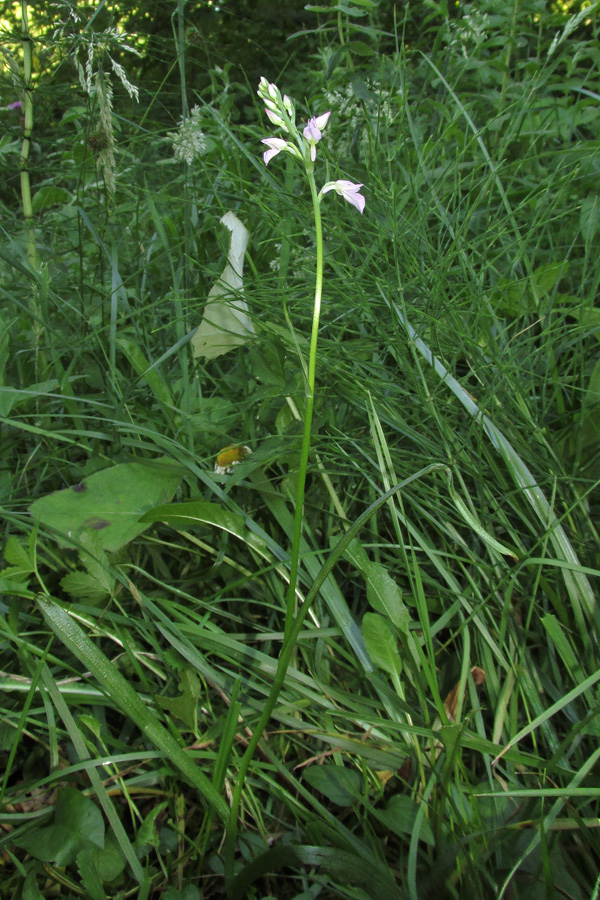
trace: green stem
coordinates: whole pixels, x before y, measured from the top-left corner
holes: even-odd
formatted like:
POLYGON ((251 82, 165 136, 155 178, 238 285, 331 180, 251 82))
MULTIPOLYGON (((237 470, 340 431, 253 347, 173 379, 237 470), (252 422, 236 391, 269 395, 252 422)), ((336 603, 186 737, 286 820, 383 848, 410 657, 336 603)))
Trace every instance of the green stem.
POLYGON ((517 24, 519 8, 519 0, 514 0, 511 24, 509 36, 507 44, 506 53, 499 104, 499 114, 504 110, 510 74, 511 59, 516 43, 517 24))
POLYGON ((296 612, 296 594, 303 520, 304 499, 311 439, 311 432, 314 404, 318 334, 321 306, 323 278, 323 238, 320 205, 312 167, 306 167, 313 201, 316 243, 316 269, 315 292, 306 389, 303 433, 297 486, 290 568, 290 579, 286 602, 286 612, 284 630, 284 641, 289 637, 296 612))
POLYGON ((32 41, 28 26, 28 12, 26 0, 21 1, 22 14, 23 83, 24 87, 24 94, 23 109, 24 121, 23 140, 20 159, 20 169, 21 191, 27 243, 27 256, 32 267, 37 271, 37 252, 35 234, 33 226, 33 214, 28 166, 33 126, 32 75, 32 41))
MULTIPOLYGON (((23 108, 24 125, 23 130, 23 139, 19 163, 22 204, 26 239, 26 250, 29 263, 34 272, 39 272, 38 258, 34 222, 29 171, 29 160, 33 127, 32 70, 32 55, 33 41, 29 31, 27 0, 21 0, 21 18, 23 61, 23 85, 24 89, 23 108)), ((39 348, 42 342, 43 330, 41 319, 42 315, 37 293, 38 287, 34 286, 29 306, 32 322, 32 328, 38 380, 42 378, 47 366, 46 354, 39 348)))
POLYGON ((245 778, 257 747, 267 726, 284 681, 296 640, 310 604, 304 601, 302 614, 296 616, 296 593, 303 520, 304 497, 310 449, 316 375, 317 347, 323 283, 323 240, 320 202, 314 177, 312 163, 307 161, 306 168, 313 203, 316 241, 316 269, 315 292, 306 389, 303 435, 298 476, 290 568, 290 578, 287 597, 283 640, 274 681, 262 712, 239 766, 227 829, 225 857, 225 876, 227 886, 232 883, 234 875, 234 864, 238 817, 245 778))

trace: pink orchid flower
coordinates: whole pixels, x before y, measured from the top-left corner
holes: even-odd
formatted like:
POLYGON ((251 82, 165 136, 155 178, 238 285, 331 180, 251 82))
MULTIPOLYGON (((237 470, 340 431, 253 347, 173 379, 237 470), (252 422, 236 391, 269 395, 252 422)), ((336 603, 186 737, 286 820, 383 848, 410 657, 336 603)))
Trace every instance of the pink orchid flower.
POLYGON ((286 151, 299 158, 301 158, 300 153, 293 144, 291 144, 280 138, 264 138, 261 142, 265 144, 270 148, 263 153, 264 162, 266 166, 272 158, 282 151, 286 151))
POLYGON ((340 195, 349 203, 357 208, 362 215, 366 204, 366 198, 359 192, 364 184, 356 184, 344 179, 333 182, 329 182, 322 188, 321 193, 323 195, 329 191, 334 190, 340 195))
POLYGON ((304 136, 310 146, 310 153, 311 161, 314 162, 316 158, 316 144, 321 138, 321 133, 328 121, 331 111, 317 117, 311 117, 303 130, 304 136))
POLYGON ((266 166, 272 158, 287 147, 287 143, 285 140, 278 138, 267 138, 260 141, 269 147, 269 149, 263 153, 263 158, 266 166))

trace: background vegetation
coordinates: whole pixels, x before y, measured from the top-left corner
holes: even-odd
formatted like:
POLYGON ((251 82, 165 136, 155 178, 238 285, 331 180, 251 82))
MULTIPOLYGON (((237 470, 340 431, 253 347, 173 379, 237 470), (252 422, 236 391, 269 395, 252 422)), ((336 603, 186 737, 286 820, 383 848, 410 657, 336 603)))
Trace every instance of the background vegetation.
POLYGON ((309 6, 265 2, 49 3, 2 3, 0 318, 0 496, 5 558, 0 575, 1 894, 26 900, 43 897, 240 898, 569 898, 593 900, 600 895, 599 810, 600 659, 598 654, 600 330, 600 75, 598 4, 483 0, 479 3, 353 1, 309 6), (310 196, 291 157, 263 165, 260 140, 273 132, 255 92, 262 75, 295 99, 301 119, 332 110, 319 150, 317 178, 362 181, 367 204, 363 217, 332 193, 323 199, 326 267, 313 442, 300 573, 304 597, 349 527, 374 502, 377 507, 323 581, 299 638, 273 717, 247 777, 235 847, 235 877, 224 878, 224 833, 241 757, 270 690, 281 645, 315 262, 310 196), (210 289, 225 265, 230 235, 218 221, 230 209, 250 231, 243 288, 256 333, 249 343, 215 359, 194 358, 190 345, 210 289), (247 444, 254 452, 228 475, 213 472, 221 448, 247 444))

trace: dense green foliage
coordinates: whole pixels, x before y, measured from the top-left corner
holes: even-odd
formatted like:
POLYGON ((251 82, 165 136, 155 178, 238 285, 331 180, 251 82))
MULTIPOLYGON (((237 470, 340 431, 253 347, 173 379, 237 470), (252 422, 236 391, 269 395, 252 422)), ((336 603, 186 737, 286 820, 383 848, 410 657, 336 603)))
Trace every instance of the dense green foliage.
POLYGON ((598 6, 525 0, 463 4, 415 2, 404 8, 376 0, 316 4, 239 1, 223 8, 180 0, 122 8, 117 4, 5 4, 2 10, 0 292, 0 497, 4 547, 0 573, 0 896, 84 898, 318 898, 508 898, 599 897, 600 617, 598 607, 600 483, 600 63, 598 6), (264 167, 261 139, 277 134, 255 93, 262 75, 295 100, 300 120, 332 110, 315 162, 318 184, 341 178, 364 184, 364 215, 331 191, 322 201, 326 262, 311 453, 297 600, 315 594, 269 723, 244 782, 239 821, 228 816, 242 760, 272 686, 282 642, 316 259, 310 195, 294 158, 283 152, 264 167), (192 355, 207 298, 226 265, 230 234, 219 221, 230 209, 250 232, 243 288, 255 334, 216 359, 192 355), (246 444, 253 450, 231 473, 213 471, 220 450, 246 444), (235 877, 225 878, 224 832, 235 842, 235 877))

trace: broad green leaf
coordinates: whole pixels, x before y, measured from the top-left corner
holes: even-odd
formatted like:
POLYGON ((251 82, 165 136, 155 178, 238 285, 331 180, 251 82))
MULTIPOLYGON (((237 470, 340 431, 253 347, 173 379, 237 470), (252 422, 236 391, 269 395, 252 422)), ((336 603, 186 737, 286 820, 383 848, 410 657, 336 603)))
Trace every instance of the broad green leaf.
POLYGON ((333 803, 341 807, 354 805, 360 798, 361 776, 356 770, 330 764, 321 766, 311 766, 304 771, 304 779, 314 788, 321 792, 333 803))
MULTIPOLYGON (((360 571, 363 572, 369 566, 371 562, 366 551, 358 539, 354 538, 350 543, 345 550, 343 556, 348 561, 360 571)), ((341 536, 336 536, 335 540, 330 541, 332 547, 337 543, 341 536)))
POLYGON ((450 724, 446 725, 442 725, 437 732, 444 746, 448 757, 452 757, 457 752, 463 731, 462 725, 456 724, 450 724))
POLYGON ((84 106, 73 106, 66 110, 63 114, 60 120, 60 125, 75 123, 80 123, 85 115, 87 114, 87 108, 84 106))
POLYGON ((369 45, 363 41, 357 40, 350 41, 346 44, 344 49, 362 57, 373 57, 376 51, 369 45))
POLYGON ((84 850, 78 853, 76 860, 82 884, 91 900, 106 900, 106 895, 93 858, 89 851, 84 850))
POLYGON ((101 533, 83 530, 80 537, 79 557, 87 571, 76 570, 68 574, 61 579, 61 586, 75 598, 84 598, 93 603, 100 602, 113 593, 116 583, 116 577, 110 569, 108 557, 102 548, 101 539, 101 533))
MULTIPOLYGON (((259 345, 253 346, 249 352, 249 364, 254 377, 259 379, 263 386, 271 386, 276 389, 283 390, 286 385, 286 374, 285 370, 286 354, 285 344, 279 336, 263 337, 259 345)), ((278 396, 274 389, 274 395, 278 396)))
MULTIPOLYGON (((374 809, 373 812, 377 819, 396 835, 402 837, 412 834, 415 826, 415 822, 418 811, 418 805, 410 796, 403 794, 397 794, 389 798, 387 806, 384 810, 374 809)), ((420 839, 431 846, 435 844, 433 833, 427 820, 423 820, 421 824, 420 839)))
POLYGON ((93 866, 101 882, 112 882, 119 876, 125 867, 126 863, 124 856, 121 852, 117 841, 110 829, 106 835, 105 843, 103 848, 96 847, 92 849, 84 851, 77 856, 77 863, 79 866, 83 853, 93 866))
POLYGON ((593 406, 598 417, 598 427, 600 430, 600 359, 595 365, 590 378, 583 400, 583 405, 588 408, 593 406))
POLYGON ((224 271, 209 293, 202 320, 191 342, 194 357, 216 358, 248 342, 255 330, 249 315, 246 301, 242 298, 244 257, 249 238, 249 233, 243 224, 230 210, 219 220, 232 232, 227 264, 224 271))
POLYGON ((397 647, 397 640, 387 619, 375 613, 365 613, 362 622, 362 632, 368 654, 375 665, 392 675, 401 671, 402 663, 397 647))
POLYGON ((567 273, 569 266, 568 262, 564 261, 555 261, 539 266, 532 274, 532 280, 537 296, 542 296, 546 295, 552 291, 560 279, 567 273))
POLYGON ((372 608, 388 617, 394 625, 402 631, 408 634, 408 627, 410 620, 410 614, 402 599, 401 590, 383 565, 371 562, 363 570, 367 585, 367 598, 372 608))
POLYGON ((167 888, 162 896, 162 900, 201 900, 201 895, 196 885, 189 884, 184 886, 181 890, 171 887, 167 888))
POLYGON ((5 560, 9 563, 9 566, 0 569, 0 593, 11 593, 11 590, 6 591, 4 585, 11 584, 15 587, 18 583, 23 589, 28 581, 28 576, 35 572, 35 564, 32 560, 31 555, 31 551, 26 550, 13 534, 7 538, 6 544, 3 551, 5 560))
POLYGON ((72 200, 72 195, 63 187, 46 185, 39 188, 32 199, 32 207, 34 214, 42 210, 52 206, 61 205, 68 203, 72 200))
POLYGON ((65 866, 75 861, 78 853, 83 849, 91 849, 94 845, 101 848, 104 844, 104 822, 101 812, 95 804, 74 788, 67 786, 59 790, 56 803, 52 824, 36 829, 15 841, 17 845, 28 852, 31 856, 44 862, 52 862, 58 866, 65 866))
POLYGON ((102 548, 100 534, 97 532, 86 532, 82 533, 80 540, 81 545, 79 553, 80 559, 88 573, 100 584, 105 588, 107 592, 111 592, 114 586, 114 577, 109 570, 109 560, 107 555, 102 548))
POLYGON ((112 589, 107 589, 106 585, 100 582, 93 576, 86 572, 76 570, 63 577, 60 582, 62 588, 75 599, 85 599, 93 603, 99 603, 112 593, 112 589))
POLYGON ((200 694, 200 683, 194 670, 190 667, 182 672, 179 683, 180 695, 175 697, 155 696, 155 701, 160 707, 169 713, 172 718, 178 718, 184 723, 188 730, 196 734, 198 723, 198 705, 200 694))
POLYGON ((484 782, 471 788, 472 806, 476 803, 477 809, 477 815, 491 828, 496 829, 500 823, 504 823, 514 811, 514 802, 510 796, 505 796, 492 795, 489 782, 484 782))
POLYGON ((590 330, 597 340, 600 341, 600 308, 581 308, 574 305, 580 302, 576 297, 572 298, 567 295, 562 295, 569 301, 569 305, 565 310, 569 315, 578 320, 581 326, 590 330))
POLYGON ((84 479, 81 483, 38 499, 30 506, 33 517, 58 533, 55 537, 60 547, 68 547, 81 540, 85 533, 98 535, 103 550, 113 552, 131 541, 148 527, 146 523, 142 524, 140 518, 147 510, 171 499, 177 489, 184 470, 170 460, 164 459, 120 464, 97 472, 84 479))
POLYGON ((32 562, 26 549, 20 543, 15 536, 9 536, 3 550, 3 554, 5 559, 8 564, 24 571, 30 571, 32 568, 32 562))

